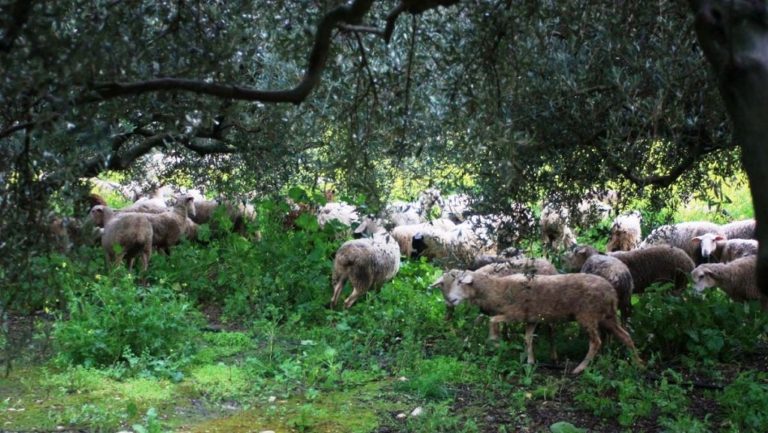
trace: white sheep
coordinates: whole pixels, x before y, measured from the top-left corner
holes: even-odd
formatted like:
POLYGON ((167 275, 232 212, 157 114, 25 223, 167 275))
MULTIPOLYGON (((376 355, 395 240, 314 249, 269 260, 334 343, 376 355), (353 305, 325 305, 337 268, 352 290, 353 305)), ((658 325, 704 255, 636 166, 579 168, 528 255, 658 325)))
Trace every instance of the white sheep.
POLYGON ((540 218, 540 226, 543 246, 548 249, 556 251, 570 248, 576 244, 576 239, 572 231, 568 226, 569 216, 569 211, 565 208, 556 206, 552 204, 547 204, 542 208, 542 212, 540 218))
POLYGON ((728 263, 712 263, 699 265, 691 273, 696 291, 700 292, 707 288, 718 287, 728 294, 733 300, 741 302, 752 300, 760 300, 763 310, 768 310, 768 298, 758 289, 756 277, 756 255, 737 259, 728 263))
POLYGON ((682 249, 697 263, 702 262, 699 246, 692 241, 695 237, 710 233, 719 233, 721 229, 719 225, 709 222, 701 221, 695 222, 685 222, 676 224, 660 226, 652 231, 638 247, 643 248, 653 245, 668 245, 682 249))
POLYGON ((612 223, 610 235, 610 239, 606 246, 606 251, 610 252, 615 251, 628 251, 637 248, 642 240, 641 231, 641 217, 640 213, 635 211, 631 213, 617 216, 612 223))
POLYGON ((601 346, 599 326, 609 330, 630 349, 636 362, 642 363, 637 355, 637 351, 629 333, 621 326, 616 315, 617 301, 615 291, 608 281, 598 276, 583 274, 553 275, 534 275, 515 274, 504 277, 496 277, 472 271, 462 271, 453 269, 445 273, 433 284, 441 287, 446 304, 456 306, 464 300, 476 305, 484 312, 492 316, 491 323, 500 323, 514 321, 526 323, 525 338, 528 364, 534 363, 533 336, 537 323, 566 320, 576 320, 588 332, 590 340, 588 353, 583 361, 573 370, 573 374, 579 374, 586 368, 601 346))
POLYGON ((322 227, 334 220, 348 227, 360 221, 360 217, 355 206, 342 202, 329 202, 318 208, 316 213, 318 224, 322 227))
POLYGON ((758 241, 751 239, 727 239, 723 234, 713 234, 709 233, 700 236, 694 237, 691 243, 698 246, 701 256, 706 261, 724 262, 729 262, 739 258, 757 254, 758 248, 758 241))
POLYGON ((756 239, 755 234, 755 228, 756 224, 755 219, 743 220, 735 221, 722 225, 720 231, 727 239, 756 239))
POLYGON ((366 293, 372 288, 377 291, 383 284, 391 280, 397 273, 400 267, 400 250, 396 241, 386 231, 381 231, 374 234, 373 238, 356 239, 345 242, 337 251, 334 259, 332 280, 333 286, 333 294, 329 307, 334 308, 347 280, 351 283, 353 290, 349 297, 344 301, 345 308, 350 308, 358 298, 366 293))
POLYGON ((445 219, 438 219, 425 223, 413 224, 397 226, 393 228, 391 234, 400 246, 401 254, 406 257, 411 257, 418 256, 418 252, 414 251, 414 236, 421 233, 437 230, 447 232, 453 230, 455 226, 452 221, 445 219))

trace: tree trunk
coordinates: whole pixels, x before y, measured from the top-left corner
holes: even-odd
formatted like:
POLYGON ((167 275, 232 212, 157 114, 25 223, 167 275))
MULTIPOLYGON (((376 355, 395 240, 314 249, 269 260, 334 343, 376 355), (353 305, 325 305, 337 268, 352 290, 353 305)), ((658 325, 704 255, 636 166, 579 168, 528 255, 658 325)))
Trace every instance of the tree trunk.
POLYGON ((695 25, 697 36, 706 57, 715 72, 721 95, 732 123, 733 133, 732 139, 742 148, 742 162, 749 179, 756 220, 756 236, 759 243, 757 270, 757 282, 761 291, 768 296, 768 9, 764 0, 689 0, 695 16, 695 25))

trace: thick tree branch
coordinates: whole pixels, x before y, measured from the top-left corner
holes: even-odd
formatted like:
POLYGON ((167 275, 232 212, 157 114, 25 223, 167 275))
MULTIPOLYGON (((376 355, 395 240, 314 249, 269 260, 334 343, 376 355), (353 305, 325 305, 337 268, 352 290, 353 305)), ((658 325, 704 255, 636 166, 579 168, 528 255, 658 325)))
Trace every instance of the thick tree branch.
POLYGON ((371 8, 373 0, 355 0, 350 6, 342 5, 332 10, 325 15, 318 26, 313 47, 309 57, 307 69, 302 79, 295 88, 287 90, 262 90, 239 86, 211 83, 204 81, 175 78, 165 78, 129 83, 97 83, 91 91, 80 99, 80 103, 96 102, 128 95, 137 95, 150 92, 183 91, 230 99, 274 103, 287 102, 298 104, 305 100, 312 90, 318 85, 328 57, 333 30, 341 23, 356 25, 371 8))

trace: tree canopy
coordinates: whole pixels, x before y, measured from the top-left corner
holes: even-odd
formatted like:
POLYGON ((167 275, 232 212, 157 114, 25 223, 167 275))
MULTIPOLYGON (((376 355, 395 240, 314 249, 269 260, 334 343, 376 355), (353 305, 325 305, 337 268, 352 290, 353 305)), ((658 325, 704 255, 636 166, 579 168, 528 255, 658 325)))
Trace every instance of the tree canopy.
MULTIPOLYGON (((374 205, 387 197, 395 178, 419 179, 450 190, 460 186, 456 180, 471 174, 476 193, 498 209, 555 194, 572 199, 594 189, 617 188, 626 197, 645 195, 662 198, 676 195, 705 190, 738 170, 738 150, 731 141, 726 113, 696 39, 689 5, 671 1, 539 2, 428 0, 381 1, 357 0, 347 4, 332 0, 189 2, 182 0, 123 2, 109 0, 49 2, 15 0, 0 3, 0 60, 2 67, 0 122, 0 183, 4 199, 0 207, 0 226, 5 234, 38 218, 52 193, 75 197, 83 191, 83 179, 108 170, 137 170, 135 160, 155 150, 177 158, 168 171, 189 174, 196 182, 260 194, 275 192, 292 182, 311 182, 320 175, 333 180, 350 194, 364 193, 374 205)), ((4 249, 24 242, 7 240, 4 249)))

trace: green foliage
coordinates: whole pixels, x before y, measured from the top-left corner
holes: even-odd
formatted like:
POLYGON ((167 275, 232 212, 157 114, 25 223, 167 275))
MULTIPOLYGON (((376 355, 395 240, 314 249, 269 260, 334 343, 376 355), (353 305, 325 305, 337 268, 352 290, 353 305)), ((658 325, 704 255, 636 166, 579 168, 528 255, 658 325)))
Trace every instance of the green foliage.
POLYGON ((740 373, 738 377, 724 389, 723 394, 719 396, 718 401, 725 411, 730 426, 739 431, 761 432, 768 430, 768 374, 761 372, 748 371, 740 373))
POLYGON ((396 389, 414 392, 421 398, 436 400, 444 400, 454 395, 452 387, 459 383, 472 380, 476 371, 473 365, 459 362, 449 357, 438 356, 433 358, 420 360, 406 373, 409 379, 399 383, 396 389))
POLYGON ((461 417, 454 414, 448 402, 431 403, 425 406, 421 415, 417 416, 412 416, 407 419, 407 427, 409 432, 420 433, 428 433, 432 432, 441 433, 476 433, 480 431, 476 423, 471 420, 465 420, 461 417))
POLYGON ((729 360, 739 353, 753 351, 768 328, 768 319, 756 303, 740 303, 731 301, 724 293, 718 290, 707 291, 702 297, 689 290, 679 296, 671 295, 666 285, 646 290, 643 294, 637 297, 633 307, 632 325, 634 341, 642 351, 660 352, 665 358, 681 355, 685 355, 704 360, 729 360), (671 322, 682 326, 668 326, 671 322))
POLYGON ((585 429, 578 428, 569 422, 562 421, 551 425, 550 428, 551 433, 586 433, 585 429))
POLYGON ((108 366, 122 361, 127 362, 131 357, 144 356, 155 359, 169 357, 176 358, 185 356, 193 348, 194 338, 198 333, 199 315, 182 296, 162 286, 152 286, 145 288, 137 285, 130 275, 117 273, 112 275, 98 277, 96 281, 87 285, 82 292, 70 292, 68 296, 69 316, 61 318, 56 324, 54 334, 59 359, 66 363, 94 366, 108 366))

